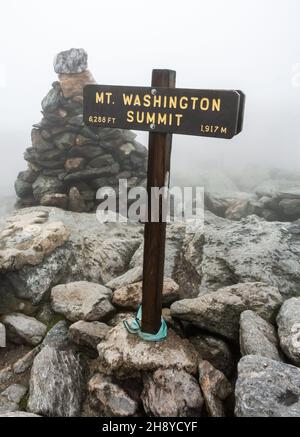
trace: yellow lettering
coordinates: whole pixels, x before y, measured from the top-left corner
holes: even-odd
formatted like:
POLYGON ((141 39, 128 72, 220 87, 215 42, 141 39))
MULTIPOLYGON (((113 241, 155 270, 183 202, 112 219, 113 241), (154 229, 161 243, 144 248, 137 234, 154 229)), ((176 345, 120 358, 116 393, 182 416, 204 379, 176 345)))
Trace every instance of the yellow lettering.
POLYGON ((209 108, 210 103, 208 98, 202 98, 200 102, 200 109, 204 111, 207 111, 209 108))
POLYGON ((137 118, 137 122, 139 123, 143 123, 144 121, 144 112, 137 111, 136 118, 137 118), (140 115, 141 113, 141 117, 140 115))
MULTIPOLYGON (((132 123, 134 120, 134 111, 128 111, 127 114, 127 122, 132 123)), ((113 120, 115 121, 115 117, 113 120)))
POLYGON ((218 99, 213 99, 212 104, 212 111, 220 111, 221 109, 221 100, 220 98, 218 99))
POLYGON ((196 102, 198 101, 198 97, 191 97, 192 103, 192 109, 195 110, 196 108, 196 102))
POLYGON ((130 105, 132 104, 133 94, 128 95, 124 94, 123 95, 123 101, 124 105, 130 105))
POLYGON ((167 123, 167 115, 165 112, 164 114, 158 113, 157 125, 158 124, 162 124, 166 125, 167 123))
POLYGON ((159 106, 157 107, 161 107, 161 96, 159 95, 155 95, 153 99, 153 106, 155 107, 159 106))
POLYGON ((187 109, 188 105, 188 98, 184 96, 182 98, 181 96, 179 103, 179 107, 182 109, 187 109))
POLYGON ((104 103, 104 94, 102 91, 99 95, 98 91, 96 94, 96 103, 104 103))
POLYGON ((177 96, 170 96, 169 101, 169 109, 173 109, 172 108, 176 109, 177 107, 177 96))
POLYGON ((146 115, 146 122, 147 124, 151 124, 151 123, 155 124, 155 113, 151 113, 147 112, 146 115))
POLYGON ((112 93, 110 92, 106 92, 107 102, 109 105, 110 103, 110 99, 112 95, 112 93))
POLYGON ((141 101, 139 95, 136 95, 134 101, 133 105, 136 106, 141 106, 141 101))
POLYGON ((144 106, 146 107, 150 107, 151 103, 151 95, 147 94, 148 95, 144 95, 143 102, 144 106))
POLYGON ((175 114, 177 125, 178 126, 180 126, 181 122, 181 120, 183 116, 182 114, 175 114))

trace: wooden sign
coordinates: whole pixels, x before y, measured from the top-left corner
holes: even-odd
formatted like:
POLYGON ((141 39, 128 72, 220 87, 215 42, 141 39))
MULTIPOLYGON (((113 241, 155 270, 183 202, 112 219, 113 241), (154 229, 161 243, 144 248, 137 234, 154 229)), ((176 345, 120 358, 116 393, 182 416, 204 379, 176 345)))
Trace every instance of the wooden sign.
POLYGON ((112 127, 126 129, 180 134, 224 138, 229 139, 240 132, 242 128, 241 121, 243 117, 244 101, 244 95, 241 91, 229 90, 200 90, 159 87, 132 87, 101 85, 89 85, 84 88, 84 121, 86 125, 100 127, 112 127))
POLYGON ((151 341, 164 338, 162 327, 164 323, 161 318, 162 310, 162 291, 163 287, 166 231, 166 223, 163 219, 162 198, 159 199, 159 222, 151 222, 151 188, 156 187, 160 188, 169 186, 172 139, 172 133, 229 139, 241 132, 243 123, 245 96, 241 91, 209 90, 175 89, 176 72, 171 70, 153 70, 151 87, 131 87, 100 85, 87 85, 84 89, 84 121, 87 126, 117 128, 149 131, 148 166, 147 182, 148 202, 148 220, 145 224, 144 239, 142 315, 141 331, 138 323, 133 327, 131 333, 138 329, 142 338, 151 341))

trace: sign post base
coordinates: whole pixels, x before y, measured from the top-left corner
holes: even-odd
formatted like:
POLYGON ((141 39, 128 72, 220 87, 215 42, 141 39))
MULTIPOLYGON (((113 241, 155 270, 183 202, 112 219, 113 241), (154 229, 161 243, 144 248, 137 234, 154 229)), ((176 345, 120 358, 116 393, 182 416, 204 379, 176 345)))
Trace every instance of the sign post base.
POLYGON ((161 316, 161 324, 159 329, 157 333, 155 334, 151 334, 144 332, 141 329, 142 311, 142 307, 141 304, 136 314, 136 318, 131 320, 126 320, 123 322, 126 329, 129 333, 139 335, 139 336, 142 340, 154 342, 162 341, 166 339, 167 335, 167 326, 165 321, 161 316))

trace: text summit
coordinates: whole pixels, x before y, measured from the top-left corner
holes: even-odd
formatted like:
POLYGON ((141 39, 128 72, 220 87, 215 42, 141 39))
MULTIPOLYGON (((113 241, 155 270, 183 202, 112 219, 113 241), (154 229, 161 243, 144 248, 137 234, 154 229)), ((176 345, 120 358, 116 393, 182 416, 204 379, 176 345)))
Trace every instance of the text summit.
MULTIPOLYGON (((184 111, 186 110, 220 112, 221 110, 221 98, 216 98, 185 96, 171 96, 155 94, 146 94, 142 95, 136 94, 130 94, 122 93, 122 102, 124 106, 143 108, 152 108, 159 109, 180 110, 184 111)), ((149 124, 153 123, 159 125, 171 125, 175 124, 180 127, 183 116, 181 113, 166 113, 129 109, 127 112, 126 122, 131 123, 136 122, 149 124)), ((96 92, 96 104, 114 104, 113 96, 113 92, 96 92)))

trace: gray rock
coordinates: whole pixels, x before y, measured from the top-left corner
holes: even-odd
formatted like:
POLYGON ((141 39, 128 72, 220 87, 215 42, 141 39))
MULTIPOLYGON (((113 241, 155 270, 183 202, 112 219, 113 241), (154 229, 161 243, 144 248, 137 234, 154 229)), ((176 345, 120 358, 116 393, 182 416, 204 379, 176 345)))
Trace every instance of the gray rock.
POLYGON ((11 412, 18 410, 18 405, 14 402, 11 401, 6 398, 8 397, 2 396, 0 393, 0 414, 11 412))
POLYGON ((33 207, 17 211, 9 220, 8 226, 5 230, 6 238, 0 228, 2 243, 7 246, 0 251, 0 271, 4 272, 17 268, 18 274, 15 282, 18 295, 30 300, 34 297, 38 304, 41 296, 45 296, 51 287, 56 284, 78 281, 83 279, 92 282, 104 284, 126 272, 131 258, 142 241, 141 226, 128 223, 99 223, 95 214, 81 213, 72 212, 52 207, 33 207), (19 270, 25 265, 29 264, 38 266, 37 270, 19 270), (60 245, 62 250, 47 258, 60 245), (17 246, 20 241, 26 242, 26 246, 17 246), (11 228, 12 224, 16 230, 12 232, 11 228), (27 237, 32 234, 32 238, 27 237))
POLYGON ((43 111, 47 111, 50 112, 54 111, 58 108, 60 104, 62 99, 61 94, 61 90, 59 84, 59 82, 55 82, 54 84, 53 82, 52 88, 48 93, 43 99, 41 104, 42 106, 43 111))
POLYGON ((56 349, 57 350, 65 350, 69 349, 70 345, 69 337, 68 332, 69 328, 68 324, 65 320, 61 320, 55 324, 48 332, 46 336, 43 341, 43 346, 48 346, 56 349))
MULTIPOLYGON (((113 294, 112 303, 116 306, 124 309, 131 309, 136 310, 142 301, 142 282, 137 282, 116 290, 113 294)), ((168 306, 179 298, 178 288, 179 288, 175 281, 168 278, 164 280, 162 294, 162 306, 168 306)))
POLYGON ((247 355, 240 360, 238 367, 238 377, 235 392, 236 403, 235 410, 235 415, 238 417, 300 417, 300 370, 296 367, 263 357, 256 355, 247 355))
POLYGON ((56 193, 48 193, 43 196, 40 200, 40 204, 43 206, 52 206, 59 207, 64 209, 67 208, 68 202, 68 197, 66 194, 56 193))
POLYGON ((254 311, 268 321, 274 321, 278 310, 282 302, 282 298, 277 288, 261 283, 244 283, 222 288, 216 292, 209 293, 194 299, 186 299, 175 302, 171 306, 171 316, 177 318, 190 322, 196 326, 214 333, 219 334, 230 340, 238 341, 239 335, 239 324, 240 314, 244 311, 249 309, 254 311))
POLYGON ((288 199, 284 199, 279 202, 279 207, 283 209, 283 214, 286 220, 295 220, 299 218, 300 218, 300 198, 296 199, 290 199, 286 198, 288 199))
POLYGON ((28 182, 18 179, 15 182, 15 190, 18 197, 23 198, 31 197, 33 192, 32 189, 32 184, 28 182))
POLYGON ((212 364, 215 368, 219 370, 223 373, 228 377, 232 374, 235 364, 233 355, 227 343, 223 340, 212 336, 207 334, 196 334, 188 338, 193 345, 201 358, 202 359, 207 361, 212 364))
POLYGON ((20 411, 17 411, 13 412, 9 412, 1 414, 0 413, 0 417, 41 417, 41 416, 34 414, 26 412, 20 411))
POLYGON ((79 191, 77 187, 71 187, 69 193, 69 199, 68 208, 70 211, 79 212, 87 212, 87 206, 83 197, 79 191))
POLYGON ((113 165, 116 162, 111 154, 106 154, 96 158, 89 162, 89 166, 91 167, 100 168, 107 166, 113 165))
POLYGON ((64 187, 62 183, 58 178, 49 176, 40 175, 35 181, 32 186, 33 191, 33 195, 35 199, 35 200, 40 201, 42 197, 46 194, 51 193, 64 193, 64 187))
POLYGON ((59 53, 55 56, 54 63, 54 71, 58 74, 74 74, 84 72, 87 68, 87 61, 88 57, 87 53, 84 49, 80 48, 73 48, 59 53))
POLYGON ((258 355, 282 362, 282 358, 279 349, 279 344, 275 328, 269 323, 252 311, 249 310, 242 313, 240 319, 240 349, 242 355, 258 355))
POLYGON ((1 392, 1 396, 6 397, 9 401, 14 403, 18 405, 27 392, 27 388, 24 386, 20 384, 12 384, 7 388, 3 391, 1 392))
POLYGON ((216 369, 207 361, 204 360, 199 362, 199 381, 203 394, 207 410, 210 416, 215 417, 225 417, 225 410, 223 402, 225 401, 232 392, 232 388, 231 385, 223 373, 216 369))
POLYGON ((46 345, 36 357, 32 366, 30 382, 30 389, 28 403, 28 410, 34 413, 49 416, 70 417, 79 415, 81 409, 83 376, 81 364, 78 356, 74 354, 71 350, 58 350, 46 345))
POLYGON ((220 218, 206 212, 205 217, 205 226, 192 234, 186 234, 179 259, 176 268, 176 277, 172 276, 183 290, 188 287, 195 293, 203 293, 212 291, 224 286, 230 285, 240 282, 262 282, 277 287, 285 298, 299 295, 299 285, 300 277, 299 264, 300 248, 297 235, 289 232, 286 225, 278 222, 268 222, 255 216, 250 216, 240 221, 231 221, 220 218), (179 273, 180 278, 176 278, 179 273))
POLYGON ((41 342, 46 333, 47 327, 42 323, 33 318, 20 313, 11 313, 13 314, 6 315, 2 317, 2 322, 6 325, 7 335, 8 339, 13 342, 19 344, 29 344, 35 346, 41 342))
POLYGON ((85 281, 80 281, 78 282, 58 285, 51 290, 51 297, 52 307, 54 311, 65 316, 69 320, 73 322, 81 320, 89 321, 102 320, 113 314, 115 310, 110 301, 111 299, 111 290, 98 284, 85 281))
POLYGON ((13 289, 17 297, 30 300, 34 304, 39 304, 44 298, 51 288, 61 280, 66 271, 71 258, 71 250, 69 246, 63 246, 65 247, 60 247, 53 251, 49 256, 45 257, 42 263, 36 266, 26 266, 17 272, 8 273, 7 278, 13 289))
POLYGON ((46 256, 53 252, 56 248, 61 246, 69 239, 69 233, 64 225, 58 221, 48 222, 48 212, 42 209, 38 210, 29 208, 17 212, 7 219, 0 233, 1 242, 0 257, 0 271, 2 272, 19 270, 26 265, 30 265, 34 266, 40 264, 46 256))
POLYGON ((11 380, 13 376, 13 370, 11 366, 11 365, 8 366, 0 370, 0 384, 5 384, 11 380))
POLYGON ((6 346, 6 333, 5 324, 4 326, 1 322, 0 324, 0 348, 5 348, 6 346))
POLYGON ((122 275, 109 281, 106 285, 108 287, 113 290, 119 289, 121 288, 137 282, 141 281, 143 270, 142 272, 142 267, 134 267, 126 272, 122 275))
POLYGON ((13 371, 15 375, 21 374, 25 372, 32 366, 34 359, 41 349, 41 344, 30 351, 22 357, 16 361, 13 365, 13 371))
POLYGON ((89 382, 88 387, 93 407, 100 413, 107 417, 131 417, 136 415, 138 407, 137 402, 130 397, 123 389, 116 384, 107 376, 96 374, 89 382))
POLYGON ((109 176, 113 174, 117 174, 119 170, 119 164, 116 163, 109 166, 104 167, 100 168, 86 168, 86 169, 71 173, 67 174, 64 178, 64 181, 69 183, 72 182, 82 180, 86 180, 98 178, 104 176, 109 176))
POLYGON ((149 372, 157 370, 159 368, 176 368, 192 374, 196 373, 198 360, 198 356, 193 346, 185 339, 180 338, 170 328, 166 341, 154 343, 141 341, 139 337, 128 333, 122 322, 112 329, 105 338, 98 346, 99 358, 100 356, 99 365, 101 371, 106 374, 112 374, 125 378, 138 375, 142 372, 149 372))
POLYGON ((198 382, 195 378, 183 370, 178 370, 172 369, 158 369, 152 374, 145 374, 143 378, 144 388, 141 397, 145 411, 148 415, 158 417, 197 417, 201 416, 203 400, 198 382))
POLYGON ((300 366, 300 298, 292 298, 286 301, 285 301, 281 308, 277 317, 278 331, 279 338, 281 347, 285 354, 291 361, 291 362, 297 366, 300 366))
POLYGON ((75 134, 71 132, 67 132, 63 131, 63 132, 55 137, 55 144, 58 149, 64 151, 71 148, 73 145, 74 147, 76 135, 75 134))
POLYGON ((103 340, 108 332, 111 328, 107 325, 103 323, 95 321, 91 322, 79 321, 70 326, 69 333, 71 340, 80 346, 89 347, 93 349, 97 349, 97 345, 103 340))

